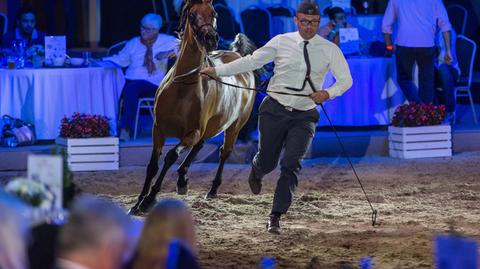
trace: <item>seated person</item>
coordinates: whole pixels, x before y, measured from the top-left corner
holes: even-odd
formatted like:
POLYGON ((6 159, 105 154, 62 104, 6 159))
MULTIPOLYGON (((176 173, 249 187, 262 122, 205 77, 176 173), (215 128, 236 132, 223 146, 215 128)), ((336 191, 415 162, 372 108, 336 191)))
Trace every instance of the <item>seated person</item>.
POLYGON ((162 18, 157 14, 150 13, 144 16, 141 21, 140 33, 140 37, 135 37, 128 41, 123 49, 118 54, 111 57, 102 58, 105 61, 110 61, 122 67, 128 67, 125 74, 126 82, 122 93, 123 103, 120 119, 120 138, 123 140, 128 140, 134 127, 134 123, 137 106, 139 98, 147 96, 153 97, 160 83, 167 72, 168 62, 176 57, 176 52, 178 49, 178 39, 169 35, 159 33, 162 23, 162 18))
POLYGON ((453 125, 455 122, 455 108, 456 104, 455 95, 455 86, 460 74, 460 70, 457 59, 455 47, 456 39, 456 34, 453 28, 450 31, 451 53, 452 57, 446 57, 446 47, 442 37, 442 32, 438 31, 436 38, 436 43, 438 54, 435 65, 435 89, 436 87, 435 95, 439 104, 445 105, 447 114, 445 122, 453 125))
POLYGON ((152 268, 165 269, 195 269, 199 268, 196 246, 195 224, 191 212, 187 206, 183 201, 174 199, 164 199, 157 204, 149 214, 146 219, 131 268, 136 269, 152 268))
POLYGON ((331 7, 328 11, 328 15, 330 20, 327 24, 319 28, 318 34, 328 40, 338 45, 340 44, 339 37, 339 28, 349 28, 352 26, 347 22, 345 13, 343 9, 339 7, 331 7))
POLYGON ((33 45, 44 45, 45 34, 35 28, 36 22, 36 15, 34 10, 29 8, 21 8, 17 13, 17 26, 13 32, 9 32, 4 36, 2 44, 2 48, 11 48, 13 40, 21 40, 25 41, 26 47, 30 47, 33 45))

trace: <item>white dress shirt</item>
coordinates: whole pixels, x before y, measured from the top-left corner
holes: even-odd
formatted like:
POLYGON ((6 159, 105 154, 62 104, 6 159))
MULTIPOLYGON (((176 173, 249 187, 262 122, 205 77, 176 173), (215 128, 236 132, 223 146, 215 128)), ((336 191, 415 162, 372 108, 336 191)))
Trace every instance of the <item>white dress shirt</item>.
POLYGON ((152 84, 159 85, 166 73, 168 62, 168 54, 173 50, 178 52, 178 39, 173 36, 163 34, 159 34, 155 42, 152 47, 153 60, 157 69, 151 74, 149 74, 147 69, 144 65, 144 58, 147 48, 146 46, 142 44, 139 37, 135 37, 128 41, 123 49, 116 55, 103 58, 104 61, 111 61, 123 67, 128 67, 125 73, 126 79, 137 80, 145 80, 151 82, 152 84))
MULTIPOLYGON (((301 88, 305 79, 307 68, 303 54, 304 40, 298 32, 293 32, 284 34, 277 35, 264 46, 258 49, 252 54, 215 68, 217 75, 222 76, 228 76, 257 69, 274 60, 274 74, 270 81, 267 91, 273 91, 291 93, 311 94, 313 91, 308 82, 302 92, 285 89, 288 87, 299 89, 301 88)), ((329 93, 331 99, 341 95, 352 86, 352 79, 348 65, 340 49, 333 43, 317 35, 309 40, 307 47, 311 64, 311 79, 317 91, 322 89, 326 73, 331 70, 336 80, 334 84, 325 90, 329 93)), ((266 93, 283 105, 304 111, 317 107, 312 99, 308 97, 289 96, 268 92, 266 93)))

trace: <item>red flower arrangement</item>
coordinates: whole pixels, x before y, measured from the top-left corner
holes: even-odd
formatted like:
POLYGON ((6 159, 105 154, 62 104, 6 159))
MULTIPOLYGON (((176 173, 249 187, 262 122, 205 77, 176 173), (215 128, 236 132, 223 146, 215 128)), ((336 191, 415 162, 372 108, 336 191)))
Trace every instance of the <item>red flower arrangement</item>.
POLYGON ((109 136, 110 128, 109 118, 105 116, 97 115, 81 114, 77 112, 72 115, 71 119, 64 116, 61 122, 60 131, 60 136, 68 138, 83 138, 104 137, 109 136))
POLYGON ((438 105, 419 103, 412 102, 412 103, 403 105, 398 107, 395 111, 392 121, 392 125, 398 127, 412 127, 419 126, 438 125, 442 123, 446 116, 446 109, 444 105, 438 105))

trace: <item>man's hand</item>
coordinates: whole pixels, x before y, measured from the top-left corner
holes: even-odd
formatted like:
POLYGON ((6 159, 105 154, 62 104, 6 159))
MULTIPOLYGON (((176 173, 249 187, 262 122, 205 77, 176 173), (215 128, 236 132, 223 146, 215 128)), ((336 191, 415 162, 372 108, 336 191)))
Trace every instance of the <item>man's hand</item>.
POLYGON ((453 57, 451 51, 452 50, 446 50, 444 57, 444 62, 449 65, 451 65, 453 62, 453 57))
POLYGON ((216 76, 216 72, 214 67, 207 67, 203 69, 200 72, 201 75, 205 77, 212 76, 210 77, 214 77, 216 76))
POLYGON ((322 103, 327 100, 331 98, 330 97, 329 92, 321 90, 323 91, 318 91, 311 94, 310 97, 316 104, 318 104, 322 103))

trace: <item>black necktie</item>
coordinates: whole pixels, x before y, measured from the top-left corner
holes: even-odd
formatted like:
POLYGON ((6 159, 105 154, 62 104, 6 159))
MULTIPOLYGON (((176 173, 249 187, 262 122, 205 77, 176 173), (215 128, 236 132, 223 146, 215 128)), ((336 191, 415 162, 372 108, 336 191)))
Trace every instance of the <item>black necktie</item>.
POLYGON ((304 46, 303 50, 304 58, 306 63, 307 69, 305 78, 302 86, 301 89, 298 89, 290 87, 286 87, 287 89, 297 91, 303 91, 305 87, 307 82, 308 82, 313 92, 314 91, 315 93, 316 90, 310 77, 311 71, 311 63, 310 63, 308 51, 307 46, 309 42, 310 41, 304 41, 304 46))
POLYGON ((306 79, 309 79, 311 71, 311 66, 310 62, 309 57, 307 46, 309 42, 310 41, 304 41, 304 46, 303 51, 304 57, 306 64, 307 68, 306 75, 306 79))

